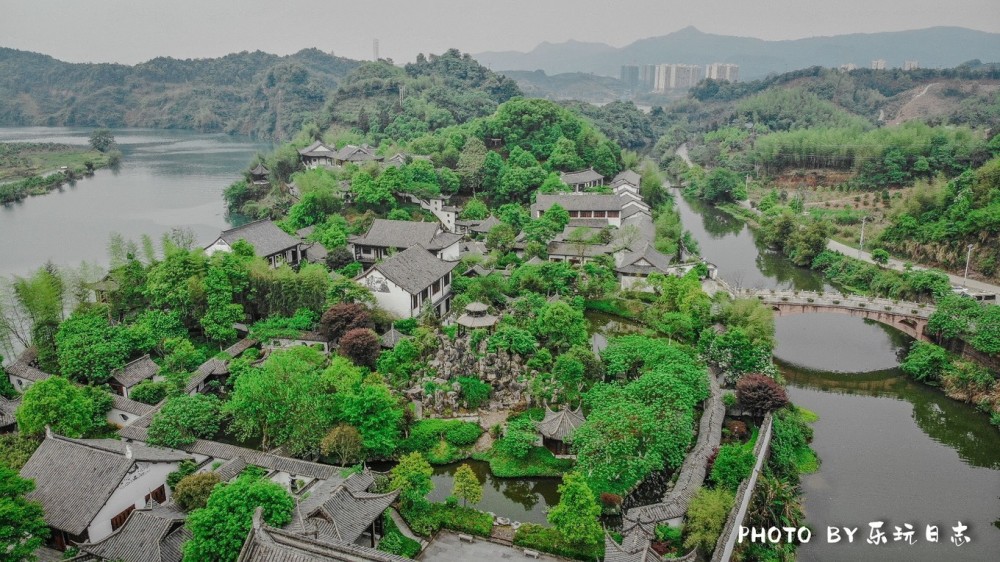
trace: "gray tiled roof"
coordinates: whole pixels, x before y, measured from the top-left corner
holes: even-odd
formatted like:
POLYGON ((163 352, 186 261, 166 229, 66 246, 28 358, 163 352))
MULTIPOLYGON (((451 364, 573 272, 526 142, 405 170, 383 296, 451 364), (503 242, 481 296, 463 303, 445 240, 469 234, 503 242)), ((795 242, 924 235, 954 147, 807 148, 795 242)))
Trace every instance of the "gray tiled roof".
POLYGON ((621 200, 618 195, 593 193, 561 193, 559 194, 538 194, 535 202, 531 207, 533 212, 539 210, 546 210, 556 204, 568 211, 579 210, 621 210, 621 200))
POLYGON ((459 262, 448 262, 439 259, 421 246, 417 244, 378 263, 373 267, 388 279, 411 294, 417 294, 450 272, 457 266, 459 262))
POLYGON ((633 273, 646 274, 655 272, 662 273, 667 273, 670 266, 670 257, 658 251, 649 242, 644 242, 638 250, 634 251, 626 251, 623 255, 620 262, 616 267, 616 271, 623 273, 633 273), (643 260, 648 263, 648 265, 637 263, 643 260))
POLYGON ((625 183, 638 187, 640 186, 641 176, 635 171, 627 169, 619 173, 613 178, 611 182, 613 186, 625 183))
POLYGON ((50 526, 78 536, 83 533, 137 460, 190 457, 164 450, 154 450, 150 447, 140 446, 132 447, 136 455, 131 459, 125 457, 124 443, 111 440, 77 440, 54 436, 46 438, 20 471, 20 476, 35 480, 36 489, 27 495, 28 499, 39 502, 44 509, 46 523, 50 526), (113 447, 108 441, 120 444, 120 448, 113 447))
POLYGON ((561 173, 560 178, 563 182, 569 185, 579 184, 603 180, 604 176, 590 168, 591 169, 567 173, 561 173))
POLYGON ((155 411, 157 408, 154 406, 130 399, 117 394, 112 394, 113 400, 112 407, 115 409, 138 416, 143 416, 155 411))
POLYGON ((208 378, 213 375, 228 373, 228 368, 225 362, 218 359, 212 358, 201 365, 191 374, 185 388, 185 393, 189 393, 193 391, 208 378))
POLYGON ((481 234, 490 232, 489 231, 494 227, 501 224, 501 221, 491 214, 490 216, 474 225, 470 226, 470 231, 481 234))
POLYGON ((219 478, 221 482, 227 482, 237 477, 247 466, 245 459, 241 456, 238 456, 225 462, 214 471, 219 478))
POLYGON ((450 246, 462 239, 461 235, 444 232, 440 232, 440 225, 435 222, 422 222, 375 219, 369 229, 364 235, 352 237, 351 243, 367 246, 403 249, 408 248, 415 244, 419 244, 432 251, 440 250, 450 246))
POLYGON ((153 505, 150 509, 135 510, 129 515, 124 525, 102 540, 92 543, 84 543, 79 546, 81 551, 104 559, 125 562, 180 562, 182 555, 181 545, 191 537, 190 533, 184 526, 186 514, 170 506, 153 505))
POLYGON ((554 411, 546 407, 546 411, 544 419, 537 424, 538 430, 544 437, 564 441, 568 441, 572 434, 578 427, 584 423, 585 419, 580 409, 571 410, 567 407, 564 407, 558 411, 554 411))
POLYGON ((247 350, 258 345, 259 342, 255 339, 251 338, 243 338, 223 351, 231 358, 235 358, 247 350))
POLYGON ((16 423, 15 413, 20 404, 20 399, 14 400, 10 400, 0 395, 0 428, 6 427, 16 423))
POLYGON ((337 160, 351 162, 380 161, 383 158, 375 153, 375 149, 367 145, 358 146, 354 145, 347 145, 339 150, 334 157, 337 160))
POLYGON ((653 549, 649 540, 634 534, 631 534, 623 538, 623 544, 619 545, 613 538, 606 534, 605 537, 605 562, 660 562, 664 559, 658 555, 653 549))
POLYGON ((37 357, 37 349, 34 347, 29 347, 12 363, 5 368, 8 374, 27 380, 35 382, 46 379, 53 375, 43 372, 34 365, 37 357))
POLYGON ((252 246, 258 256, 265 257, 282 252, 290 248, 296 247, 300 241, 283 231, 270 220, 260 220, 221 232, 220 238, 230 245, 239 240, 244 240, 252 246))
POLYGON ((393 326, 386 332, 380 336, 380 343, 383 348, 390 349, 394 348, 399 342, 405 339, 409 339, 412 336, 408 336, 400 332, 393 326))
POLYGON ((549 255, 575 257, 595 257, 597 256, 611 254, 613 250, 612 246, 600 244, 587 244, 577 245, 573 243, 553 241, 549 243, 547 251, 549 255))
MULTIPOLYGON (((399 494, 398 490, 384 494, 376 494, 360 491, 351 491, 345 486, 340 486, 314 510, 308 514, 309 518, 321 517, 326 520, 337 540, 348 542, 353 542, 365 532, 371 525, 395 500, 399 494)), ((306 523, 307 529, 309 524, 307 519, 306 523)))
POLYGON ((259 508, 254 517, 253 524, 236 562, 324 562, 337 561, 360 562, 366 561, 379 562, 406 562, 410 559, 362 546, 339 541, 335 542, 308 537, 296 533, 271 527, 262 522, 259 508))
POLYGON ((258 163, 257 166, 249 172, 253 175, 260 176, 269 174, 269 170, 265 167, 264 167, 262 163, 258 163))
POLYGON ((126 387, 130 388, 147 379, 151 379, 159 373, 160 368, 147 354, 131 362, 127 363, 123 368, 113 370, 111 377, 126 387))
POLYGON ((300 155, 304 156, 319 157, 331 157, 338 152, 334 149, 327 146, 321 141, 315 141, 307 147, 298 151, 300 155))
MULTIPOLYGON (((193 443, 179 447, 182 451, 223 460, 231 460, 241 456, 248 465, 258 466, 271 470, 276 470, 300 476, 323 479, 328 479, 334 476, 340 468, 334 466, 285 457, 233 445, 213 441, 198 439, 193 443)), ((121 438, 135 441, 144 442, 148 439, 148 430, 133 423, 119 431, 121 438)))

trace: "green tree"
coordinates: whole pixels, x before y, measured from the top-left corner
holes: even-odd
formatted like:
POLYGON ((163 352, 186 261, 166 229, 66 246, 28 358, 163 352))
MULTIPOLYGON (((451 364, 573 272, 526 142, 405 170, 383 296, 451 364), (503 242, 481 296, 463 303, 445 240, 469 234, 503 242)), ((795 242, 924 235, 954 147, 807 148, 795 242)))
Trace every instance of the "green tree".
POLYGON ((741 407, 749 411, 756 417, 760 418, 766 413, 782 408, 789 402, 785 391, 774 379, 763 374, 752 373, 744 376, 736 383, 736 395, 741 407))
POLYGON ((174 448, 192 443, 197 439, 211 439, 220 429, 220 400, 213 395, 197 394, 192 396, 183 394, 170 398, 154 416, 148 430, 148 440, 150 444, 174 448))
POLYGON ((101 128, 93 130, 89 137, 89 143, 92 148, 100 152, 107 152, 116 146, 116 141, 111 131, 105 128, 101 128))
POLYGON ((426 501, 425 496, 433 490, 434 486, 432 479, 433 469, 423 456, 418 452, 412 452, 402 457, 399 462, 391 471, 390 487, 400 490, 401 497, 406 504, 410 506, 426 501))
POLYGON ((603 531, 598 518, 601 514, 601 510, 594 493, 588 485, 583 475, 578 472, 570 472, 564 476, 562 484, 558 488, 560 499, 559 503, 549 511, 547 519, 566 541, 574 545, 593 546, 602 540, 603 531))
POLYGON ((929 316, 927 330, 935 335, 939 338, 950 339, 960 338, 971 333, 973 325, 977 323, 982 312, 982 308, 975 300, 952 294, 943 296, 938 300, 936 310, 929 316))
POLYGON ((719 167, 714 169, 705 176, 701 194, 701 197, 713 203, 745 199, 745 192, 741 191, 743 187, 743 180, 739 174, 728 169, 719 167))
POLYGON ((268 480, 245 474, 232 483, 215 486, 204 508, 193 511, 189 516, 186 524, 191 533, 191 538, 184 546, 184 562, 232 562, 236 560, 250 530, 255 510, 261 507, 263 521, 272 526, 280 528, 291 521, 295 501, 282 486, 268 480))
POLYGON ((889 253, 885 250, 881 248, 877 248, 871 252, 872 261, 879 265, 884 266, 888 263, 890 257, 889 253))
POLYGON ((341 466, 349 466, 358 461, 364 445, 361 435, 354 427, 346 424, 338 424, 320 441, 320 450, 325 455, 332 455, 337 458, 341 466))
POLYGON ((336 392, 332 400, 337 422, 353 426, 361 434, 365 453, 369 458, 387 458, 391 456, 400 440, 403 417, 403 411, 398 401, 379 374, 365 375, 363 370, 351 365, 343 358, 335 358, 323 376, 334 385, 336 392))
POLYGON ((1000 354, 1000 306, 991 305, 983 308, 977 322, 975 334, 971 340, 972 345, 978 350, 990 354, 1000 354))
POLYGON ((482 172, 482 186, 488 198, 494 200, 499 190, 501 178, 505 175, 507 166, 502 157, 497 152, 491 151, 486 154, 482 172))
POLYGON ((39 367, 44 371, 51 372, 58 369, 56 336, 59 322, 63 319, 65 284, 54 264, 48 263, 27 278, 15 277, 11 287, 17 302, 26 313, 31 325, 31 342, 36 348, 39 367))
POLYGON ((575 142, 564 137, 560 137, 556 142, 554 147, 547 161, 547 165, 550 169, 568 172, 580 170, 585 166, 578 154, 575 142))
POLYGON ((525 458, 535 445, 537 438, 537 430, 531 420, 526 417, 521 417, 508 422, 505 432, 503 437, 494 444, 494 448, 502 454, 509 457, 517 459, 521 459, 525 458))
POLYGON ((0 550, 5 560, 17 561, 36 560, 35 552, 45 541, 49 534, 49 529, 45 521, 42 507, 39 503, 27 500, 25 496, 34 490, 35 486, 32 480, 22 478, 12 469, 0 465, 0 550))
POLYGON ((302 346, 272 353, 261 367, 249 369, 237 378, 230 399, 223 407, 223 412, 232 418, 230 430, 242 439, 260 437, 264 448, 286 446, 291 454, 303 454, 317 451, 323 435, 333 425, 335 409, 330 395, 332 391, 320 369, 325 360, 321 353, 309 347, 302 346))
POLYGON ((111 406, 112 398, 105 391, 92 387, 79 387, 62 377, 54 376, 32 384, 23 395, 22 402, 15 414, 19 430, 26 435, 42 435, 48 425, 56 433, 74 438, 85 437, 107 426, 103 416, 111 406))
POLYGON ((124 365, 129 354, 128 345, 120 330, 109 324, 106 307, 94 306, 77 310, 61 324, 56 336, 60 373, 75 380, 101 384, 107 381, 112 371, 124 365))
POLYGON ((732 492, 722 488, 711 490, 702 487, 697 493, 689 505, 685 527, 686 536, 684 543, 685 548, 699 548, 707 554, 711 553, 717 542, 734 501, 734 496, 732 492))
POLYGON ((486 203, 479 199, 471 199, 466 203, 461 212, 460 217, 463 220, 481 220, 486 219, 489 215, 489 210, 486 203))
POLYGON ((188 512, 205 507, 212 492, 216 485, 220 483, 220 478, 215 472, 210 471, 191 474, 182 478, 173 489, 173 499, 181 509, 188 512))
POLYGON ((900 365, 900 369, 921 382, 931 382, 939 380, 942 374, 950 366, 951 360, 946 350, 936 345, 930 343, 917 341, 913 343, 905 359, 900 365))
POLYGON ((482 484, 473 470, 468 464, 462 464, 457 469, 454 476, 454 486, 452 495, 462 499, 464 507, 469 502, 476 504, 482 499, 483 493, 482 484))
POLYGON ((351 179, 351 188, 355 201, 360 208, 381 211, 392 207, 395 202, 390 184, 390 179, 385 179, 394 168, 389 168, 377 182, 368 172, 362 171, 357 172, 351 179))
POLYGON ((487 155, 487 149, 482 140, 477 137, 470 137, 466 142, 459 157, 456 170, 461 182, 461 187, 465 190, 473 191, 482 184, 484 177, 484 168, 487 155))
POLYGON ((168 391, 168 384, 164 381, 154 381, 148 380, 140 383, 131 389, 129 393, 130 399, 147 404, 154 405, 166 398, 168 391))
POLYGON ((536 332, 541 339, 545 341, 549 348, 554 351, 564 351, 574 345, 581 344, 587 341, 587 334, 586 321, 581 311, 575 309, 565 302, 560 300, 546 304, 539 313, 535 326, 536 332))

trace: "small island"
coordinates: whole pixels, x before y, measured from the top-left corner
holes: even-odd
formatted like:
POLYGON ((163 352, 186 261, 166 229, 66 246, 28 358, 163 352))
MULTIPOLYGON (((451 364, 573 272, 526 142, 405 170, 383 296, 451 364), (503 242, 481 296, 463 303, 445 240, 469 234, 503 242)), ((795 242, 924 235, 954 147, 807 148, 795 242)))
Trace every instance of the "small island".
POLYGON ((36 143, 24 142, 0 143, 0 204, 7 204, 22 200, 26 197, 46 193, 78 178, 91 175, 98 169, 117 165, 122 157, 112 134, 108 129, 98 129, 91 134, 88 146, 53 143, 36 143))

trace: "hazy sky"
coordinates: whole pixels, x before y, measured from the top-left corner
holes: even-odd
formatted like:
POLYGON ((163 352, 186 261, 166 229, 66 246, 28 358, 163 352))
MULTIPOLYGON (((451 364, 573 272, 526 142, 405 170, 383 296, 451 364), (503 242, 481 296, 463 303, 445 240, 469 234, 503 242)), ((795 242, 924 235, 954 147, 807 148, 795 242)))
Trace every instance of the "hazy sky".
POLYGON ((418 52, 440 52, 452 46, 472 53, 493 50, 529 50, 542 41, 559 42, 569 40, 598 41, 621 47, 638 39, 665 34, 692 24, 704 32, 774 39, 790 39, 820 35, 901 30, 947 25, 1000 33, 1000 2, 996 0, 463 0, 127 0, 1 0, 0 5, 0 46, 42 52, 71 62, 139 62, 161 55, 181 58, 217 56, 243 50, 261 50, 285 55, 310 46, 352 58, 372 58, 372 39, 380 39, 380 55, 401 62, 412 60, 418 52))

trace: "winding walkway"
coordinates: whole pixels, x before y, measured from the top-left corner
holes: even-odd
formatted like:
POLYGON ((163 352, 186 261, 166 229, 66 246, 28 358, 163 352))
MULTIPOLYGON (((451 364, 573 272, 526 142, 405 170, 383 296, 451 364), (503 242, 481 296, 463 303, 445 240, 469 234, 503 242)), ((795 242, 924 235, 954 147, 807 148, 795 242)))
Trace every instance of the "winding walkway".
POLYGON ((414 534, 408 525, 395 508, 389 508, 389 514, 401 534, 419 543, 422 551, 428 545, 428 541, 414 534))
POLYGON ((681 517, 686 513, 690 501, 702 485, 705 479, 707 459, 721 443, 721 431, 725 415, 725 407, 722 400, 723 393, 718 383, 716 373, 709 371, 710 395, 706 401, 700 422, 697 442, 683 463, 674 487, 666 493, 661 503, 629 509, 623 517, 623 535, 638 530, 651 537, 656 524, 681 517))

